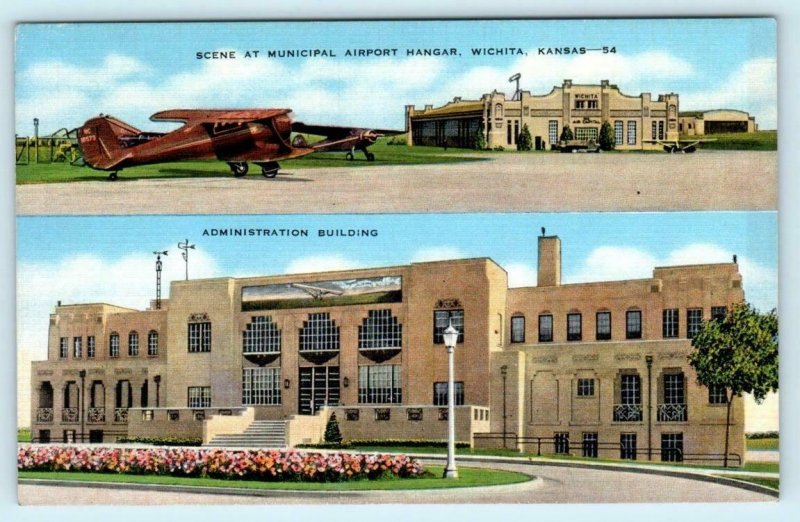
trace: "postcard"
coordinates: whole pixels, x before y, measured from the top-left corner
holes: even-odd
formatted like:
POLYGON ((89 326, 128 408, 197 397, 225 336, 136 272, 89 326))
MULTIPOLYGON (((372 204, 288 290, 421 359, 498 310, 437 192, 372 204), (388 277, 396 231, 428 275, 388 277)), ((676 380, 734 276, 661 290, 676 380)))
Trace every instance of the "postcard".
POLYGON ((510 20, 20 24, 16 44, 18 493, 20 504, 306 504, 762 502, 778 498, 778 284, 777 51, 774 19, 510 20))

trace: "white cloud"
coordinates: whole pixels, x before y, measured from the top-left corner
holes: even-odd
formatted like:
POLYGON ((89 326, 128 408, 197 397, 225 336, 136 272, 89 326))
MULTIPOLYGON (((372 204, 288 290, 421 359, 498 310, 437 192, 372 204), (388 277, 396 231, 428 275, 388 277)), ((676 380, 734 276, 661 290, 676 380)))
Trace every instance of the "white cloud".
POLYGON ((356 261, 352 260, 340 255, 335 254, 331 255, 327 255, 309 256, 298 258, 290 262, 285 269, 285 273, 293 274, 298 273, 309 273, 352 269, 361 267, 361 264, 356 261))
MULTIPOLYGON (((574 274, 564 278, 566 282, 609 281, 652 277, 652 269, 657 266, 672 266, 731 262, 734 252, 712 244, 698 243, 688 245, 672 251, 663 258, 659 258, 645 251, 636 248, 605 246, 594 249, 574 274)), ((764 312, 777 306, 777 267, 769 267, 740 254, 737 260, 742 276, 746 300, 764 312)))
POLYGON ((412 256, 411 262, 424 262, 437 261, 466 258, 469 257, 457 248, 449 246, 439 246, 437 247, 427 247, 416 251, 412 256))
POLYGON ((508 274, 508 283, 509 287, 523 287, 536 286, 537 282, 538 271, 537 268, 528 264, 516 262, 503 265, 508 274))
POLYGON ((756 116, 759 127, 765 129, 777 129, 777 61, 773 58, 760 58, 745 62, 735 71, 714 88, 705 91, 681 93, 681 110, 737 109, 746 111, 756 116))
MULTIPOLYGON (((49 317, 59 299, 64 304, 102 302, 144 310, 155 296, 154 258, 151 254, 128 254, 113 262, 91 254, 78 255, 53 262, 23 262, 18 265, 17 276, 18 285, 17 292, 17 356, 18 392, 21 400, 18 412, 18 422, 25 426, 29 421, 29 402, 30 360, 46 360, 49 317)), ((216 261, 204 250, 200 249, 191 252, 189 269, 191 278, 215 277, 219 271, 216 261)), ((180 256, 163 258, 162 282, 166 294, 169 288, 169 281, 184 279, 184 264, 180 256)))

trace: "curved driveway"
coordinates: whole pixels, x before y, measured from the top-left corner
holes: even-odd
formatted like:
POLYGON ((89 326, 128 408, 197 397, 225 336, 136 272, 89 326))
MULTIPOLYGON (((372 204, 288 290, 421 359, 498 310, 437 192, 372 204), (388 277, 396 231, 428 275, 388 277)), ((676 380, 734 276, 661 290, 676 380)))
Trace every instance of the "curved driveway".
POLYGON ((772 496, 725 485, 676 477, 633 472, 519 463, 468 462, 461 465, 519 471, 537 476, 540 480, 509 486, 439 490, 351 492, 344 493, 266 492, 257 496, 246 496, 223 494, 217 491, 212 494, 204 493, 152 491, 130 488, 121 489, 104 487, 94 488, 70 485, 70 487, 23 484, 19 486, 19 502, 25 505, 125 504, 130 505, 205 504, 313 504, 438 503, 453 504, 476 503, 560 503, 724 502, 775 501, 772 496))
MULTIPOLYGON (((148 179, 116 182, 100 181, 19 185, 16 191, 16 206, 18 215, 179 214, 359 213, 452 212, 645 211, 676 210, 777 210, 777 153, 748 151, 704 151, 693 154, 486 154, 487 161, 407 166, 380 166, 380 162, 358 168, 322 168, 294 169, 289 161, 277 178, 268 180, 257 174, 245 177, 148 179)), ((182 168, 171 163, 171 170, 182 168)), ((223 173, 228 167, 221 163, 223 173)))

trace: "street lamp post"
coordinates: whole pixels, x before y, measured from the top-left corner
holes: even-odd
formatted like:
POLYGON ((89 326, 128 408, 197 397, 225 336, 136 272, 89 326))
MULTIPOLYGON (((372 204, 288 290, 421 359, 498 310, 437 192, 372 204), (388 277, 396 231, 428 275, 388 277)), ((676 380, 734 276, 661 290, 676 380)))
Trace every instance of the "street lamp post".
POLYGON ((653 355, 647 355, 645 359, 647 367, 648 391, 648 461, 652 460, 652 383, 651 376, 653 359, 653 355))
POLYGON ((507 424, 506 391, 506 385, 508 369, 507 365, 502 365, 500 369, 501 374, 503 383, 503 405, 502 410, 503 432, 503 444, 504 450, 507 446, 506 441, 507 424))
POLYGON ((35 163, 39 164, 39 142, 38 135, 39 121, 38 117, 33 119, 34 127, 34 136, 35 158, 35 163))
POLYGON ((156 408, 160 407, 160 388, 161 376, 159 375, 155 375, 154 377, 154 381, 156 385, 156 408))
POLYGON ((447 463, 442 477, 447 478, 458 479, 458 474, 455 461, 455 440, 454 381, 454 352, 457 342, 459 334, 458 330, 452 325, 452 320, 449 325, 443 332, 443 338, 448 354, 448 448, 447 463))
POLYGON ((86 370, 83 369, 79 371, 79 375, 81 380, 80 401, 80 408, 81 430, 80 440, 82 444, 84 441, 84 415, 85 407, 84 409, 85 402, 84 398, 85 382, 85 378, 87 374, 86 370))

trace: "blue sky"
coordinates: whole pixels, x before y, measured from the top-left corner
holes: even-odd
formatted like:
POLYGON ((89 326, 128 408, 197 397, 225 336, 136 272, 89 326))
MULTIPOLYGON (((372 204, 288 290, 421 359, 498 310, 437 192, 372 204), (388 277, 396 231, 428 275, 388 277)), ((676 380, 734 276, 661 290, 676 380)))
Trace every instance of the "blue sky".
POLYGON ((776 128, 776 26, 772 19, 664 19, 658 20, 335 22, 136 24, 38 24, 18 26, 16 57, 16 132, 32 134, 32 118, 40 117, 42 133, 79 125, 97 112, 110 113, 143 128, 158 128, 147 119, 154 111, 179 107, 292 107, 298 119, 321 123, 403 128, 405 104, 441 104, 456 96, 475 97, 495 89, 512 92, 506 78, 519 71, 522 75, 521 87, 541 95, 566 78, 588 84, 608 79, 628 94, 679 92, 682 109, 736 108, 752 112, 762 128, 776 128), (262 56, 269 49, 325 49, 337 53, 335 58, 270 59, 262 56), (616 54, 538 56, 539 47, 616 47, 616 54), (346 49, 397 48, 397 57, 346 58, 346 49), (405 54, 408 48, 456 48, 461 56, 410 57, 405 54), (524 56, 472 56, 471 48, 522 48, 524 56), (196 51, 236 51, 240 57, 234 60, 197 60, 196 51), (262 58, 242 58, 246 50, 261 50, 262 58))

